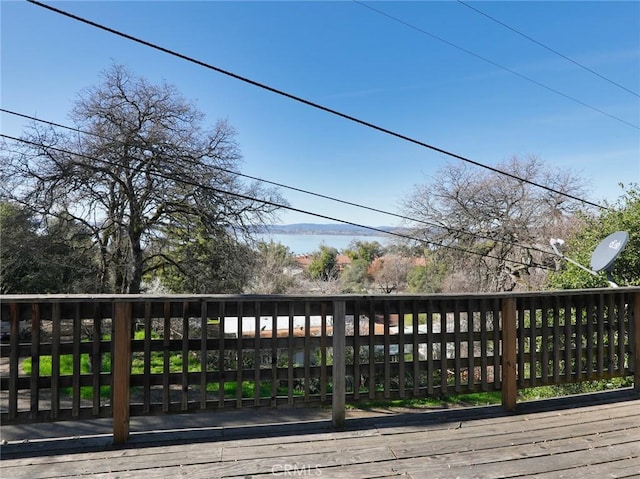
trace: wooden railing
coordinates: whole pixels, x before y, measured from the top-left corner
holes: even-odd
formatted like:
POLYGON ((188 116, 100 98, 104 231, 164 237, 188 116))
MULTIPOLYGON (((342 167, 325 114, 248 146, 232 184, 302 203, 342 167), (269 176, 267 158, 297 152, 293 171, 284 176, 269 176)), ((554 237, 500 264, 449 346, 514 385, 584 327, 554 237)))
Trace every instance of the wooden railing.
POLYGON ((114 417, 114 442, 124 442, 128 437, 130 416, 214 409, 253 407, 284 407, 332 404, 334 425, 343 425, 346 402, 356 403, 378 399, 417 398, 474 392, 501 391, 504 408, 516 409, 517 390, 530 387, 633 376, 635 387, 640 392, 640 288, 626 288, 483 295, 381 296, 38 296, 12 295, 0 296, 1 320, 10 322, 10 334, 0 345, 2 364, 0 407, 2 424, 102 417, 114 417))

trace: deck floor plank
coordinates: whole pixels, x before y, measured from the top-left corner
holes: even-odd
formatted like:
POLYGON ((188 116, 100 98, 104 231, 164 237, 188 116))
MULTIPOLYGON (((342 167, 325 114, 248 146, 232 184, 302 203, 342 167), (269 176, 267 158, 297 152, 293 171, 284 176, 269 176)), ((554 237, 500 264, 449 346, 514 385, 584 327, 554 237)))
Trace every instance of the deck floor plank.
POLYGON ((616 478, 620 479, 625 478, 638 478, 640 469, 640 457, 635 457, 631 458, 616 460, 595 465, 585 466, 581 466, 574 468, 561 471, 553 471, 548 473, 534 474, 530 479, 568 479, 576 477, 587 479, 591 478, 595 479, 616 478))
MULTIPOLYGON (((471 459, 471 463, 463 464, 462 459, 455 465, 445 464, 430 464, 422 458, 403 465, 403 470, 414 477, 459 477, 464 478, 468 477, 489 479, 504 478, 525 477, 543 473, 556 473, 560 471, 573 470, 575 478, 583 477, 577 472, 579 467, 583 467, 585 472, 589 470, 589 466, 627 459, 638 453, 638 442, 590 449, 583 449, 558 453, 551 452, 547 455, 536 455, 518 458, 511 456, 507 458, 495 456, 496 461, 478 463, 473 455, 465 455, 467 459, 471 459)), ((640 476, 640 468, 635 473, 640 476)))

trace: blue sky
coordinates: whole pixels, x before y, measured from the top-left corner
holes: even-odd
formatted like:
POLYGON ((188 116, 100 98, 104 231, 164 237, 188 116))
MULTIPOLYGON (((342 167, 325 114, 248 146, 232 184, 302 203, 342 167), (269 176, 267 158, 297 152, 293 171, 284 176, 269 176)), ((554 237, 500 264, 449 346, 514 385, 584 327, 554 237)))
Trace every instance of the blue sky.
MULTIPOLYGON (((616 200, 622 192, 617 183, 640 182, 640 2, 474 2, 470 5, 636 93, 629 92, 577 66, 456 1, 430 2, 261 2, 99 2, 48 2, 56 7, 344 113, 485 164, 494 165, 515 156, 535 155, 547 163, 576 171, 589 183, 588 201, 616 200)), ((432 174, 454 159, 309 107, 21 1, 1 1, 1 107, 64 124, 78 92, 99 82, 99 74, 115 62, 154 82, 171 82, 206 115, 208 124, 225 117, 234 128, 243 154, 242 173, 401 214, 400 203, 417 183, 429 182, 432 174)), ((293 208, 366 225, 397 225, 397 218, 283 190, 293 208)), ((18 136, 26 122, 2 113, 2 133, 18 136)), ((281 223, 330 222, 307 214, 282 213, 281 223)))

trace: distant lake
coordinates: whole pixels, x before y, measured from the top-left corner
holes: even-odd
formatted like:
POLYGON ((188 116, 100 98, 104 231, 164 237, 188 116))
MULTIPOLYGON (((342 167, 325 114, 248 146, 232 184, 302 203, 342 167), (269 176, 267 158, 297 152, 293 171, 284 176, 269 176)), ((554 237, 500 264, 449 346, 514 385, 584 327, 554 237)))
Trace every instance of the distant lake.
POLYGON ((294 254, 299 255, 311 253, 317 251, 323 245, 335 248, 339 251, 346 249, 352 241, 356 241, 371 242, 376 241, 385 247, 393 236, 389 235, 358 235, 354 236, 350 235, 333 235, 311 234, 277 234, 261 234, 257 236, 268 243, 269 239, 288 247, 294 254))

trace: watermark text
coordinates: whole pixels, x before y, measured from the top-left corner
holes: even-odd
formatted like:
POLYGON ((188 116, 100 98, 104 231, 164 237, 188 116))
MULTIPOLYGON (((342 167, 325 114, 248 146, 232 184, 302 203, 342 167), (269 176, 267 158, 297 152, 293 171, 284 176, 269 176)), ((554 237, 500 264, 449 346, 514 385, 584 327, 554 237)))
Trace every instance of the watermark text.
POLYGON ((272 475, 282 477, 308 477, 321 476, 322 472, 319 465, 299 464, 274 464, 271 470, 272 475))

